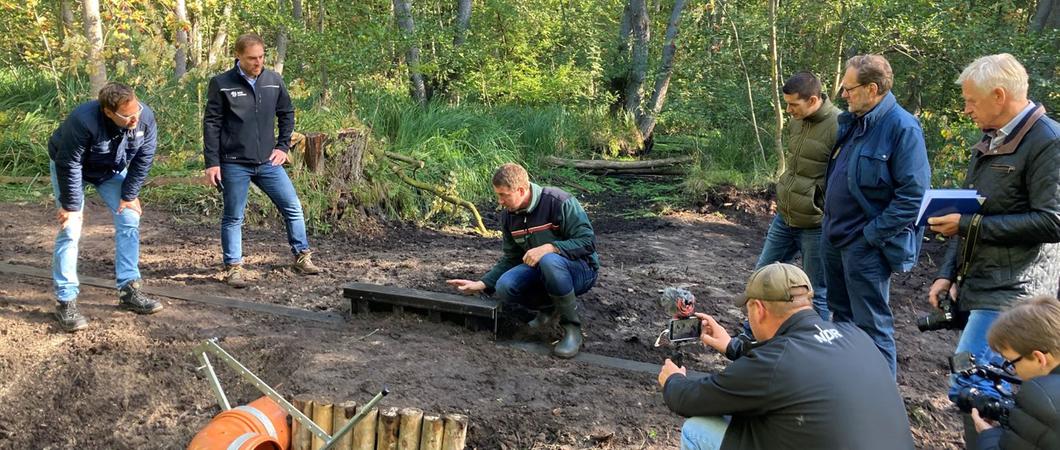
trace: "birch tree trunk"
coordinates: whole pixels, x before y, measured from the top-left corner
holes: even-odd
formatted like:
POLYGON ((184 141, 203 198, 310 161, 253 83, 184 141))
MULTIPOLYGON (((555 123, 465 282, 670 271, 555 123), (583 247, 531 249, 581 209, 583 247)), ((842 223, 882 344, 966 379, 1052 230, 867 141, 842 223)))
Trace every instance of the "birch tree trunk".
MULTIPOLYGON (((286 26, 281 25, 277 33, 276 44, 276 56, 273 63, 273 70, 282 75, 284 69, 286 57, 290 39, 286 26)), ((301 26, 302 18, 302 5, 301 0, 292 0, 292 17, 297 27, 301 26)), ((281 11, 285 5, 285 0, 277 0, 277 6, 281 11)))
POLYGON ((202 65, 204 47, 203 46, 202 22, 203 10, 202 0, 192 0, 192 6, 189 12, 190 22, 190 31, 189 38, 190 42, 189 63, 190 67, 198 67, 202 65))
MULTIPOLYGON (((321 96, 320 100, 321 104, 326 106, 330 101, 330 96, 331 92, 329 86, 329 77, 327 63, 328 59, 324 58, 319 62, 321 73, 321 96)), ((318 4, 318 15, 317 30, 322 36, 324 32, 326 15, 325 0, 320 0, 318 4)))
POLYGON ((646 76, 648 53, 648 44, 650 40, 650 23, 645 0, 630 0, 630 8, 631 28, 633 36, 632 59, 626 89, 626 101, 625 110, 639 119, 640 115, 640 105, 642 98, 642 85, 646 76))
POLYGON ((227 27, 230 20, 232 9, 231 3, 226 1, 223 9, 222 18, 211 44, 207 59, 207 64, 212 67, 219 63, 220 58, 226 54, 227 27))
POLYGON ((393 0, 394 11, 398 26, 409 45, 406 56, 406 62, 410 75, 410 79, 412 86, 412 96, 419 104, 426 104, 426 93, 424 80, 419 68, 419 55, 420 51, 419 47, 415 42, 415 27, 411 11, 411 0, 393 0))
POLYGON ((188 58, 187 51, 189 41, 188 30, 188 17, 187 13, 186 0, 175 0, 175 14, 177 23, 177 27, 175 37, 175 45, 174 64, 175 62, 174 78, 179 81, 187 73, 187 62, 188 58))
POLYGON ((466 40, 466 36, 472 12, 472 0, 458 0, 458 5, 456 27, 453 44, 455 48, 464 44, 466 40))
POLYGON ((90 77, 90 93, 93 98, 107 82, 107 75, 105 61, 103 53, 104 47, 102 27, 100 16, 99 0, 83 0, 83 22, 84 30, 88 43, 88 69, 90 77))
POLYGON ((675 0, 664 40, 661 66, 655 81, 655 86, 653 94, 643 116, 638 122, 641 135, 646 142, 650 139, 656 124, 656 119, 664 105, 673 69, 676 47, 675 41, 678 31, 685 0, 675 0))
POLYGON ((75 29, 74 14, 71 5, 71 0, 61 0, 60 11, 62 24, 60 36, 60 40, 64 40, 69 36, 73 34, 75 29))
POLYGON ((626 87, 628 84, 628 67, 630 58, 632 25, 631 17, 630 4, 631 0, 627 0, 624 5, 623 12, 620 19, 620 25, 617 44, 616 67, 621 68, 622 72, 616 71, 608 83, 608 90, 616 97, 610 108, 611 115, 625 108, 626 94, 626 87))
POLYGON ((770 20, 770 56, 772 92, 772 98, 776 124, 775 137, 775 150, 777 154, 777 170, 774 177, 779 178, 786 168, 785 154, 783 144, 784 110, 781 104, 780 94, 780 81, 779 66, 777 46, 777 12, 779 0, 770 0, 769 12, 770 20))

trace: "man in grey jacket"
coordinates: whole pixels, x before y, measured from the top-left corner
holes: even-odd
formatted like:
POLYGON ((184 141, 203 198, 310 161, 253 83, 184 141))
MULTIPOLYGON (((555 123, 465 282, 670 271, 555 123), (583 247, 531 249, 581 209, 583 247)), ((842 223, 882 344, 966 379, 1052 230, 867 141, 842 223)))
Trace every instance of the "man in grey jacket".
MULTIPOLYGON (((807 275, 797 266, 775 262, 751 274, 744 294, 735 300, 735 306, 744 309, 757 342, 719 373, 699 378, 687 378, 686 371, 667 359, 658 377, 666 405, 677 414, 690 418, 682 428, 682 449, 765 449, 788 448, 813 449, 910 449, 914 446, 904 405, 884 359, 868 335, 851 322, 833 323, 824 320, 811 309, 812 289, 807 275)), ((701 320, 701 343, 725 353, 731 338, 710 315, 696 313, 701 320)))
MULTIPOLYGON (((1044 107, 1027 100, 1028 76, 1023 66, 1009 53, 981 57, 965 68, 958 79, 965 102, 965 111, 984 132, 984 136, 974 148, 963 187, 976 190, 986 199, 977 214, 952 214, 928 219, 931 230, 952 238, 938 276, 928 292, 931 305, 937 307, 939 293, 948 291, 961 311, 968 312, 968 318, 955 352, 969 352, 980 362, 1003 363, 1003 358, 988 347, 987 331, 1003 309, 1018 301, 1039 295, 1055 295, 1060 274, 1060 198, 1060 124, 1046 116, 1044 107)), ((956 377, 951 384, 950 395, 953 399, 962 388, 973 385, 988 392, 996 390, 992 383, 983 379, 956 377)), ((966 442, 974 449, 974 432, 966 415, 965 420, 966 442)))

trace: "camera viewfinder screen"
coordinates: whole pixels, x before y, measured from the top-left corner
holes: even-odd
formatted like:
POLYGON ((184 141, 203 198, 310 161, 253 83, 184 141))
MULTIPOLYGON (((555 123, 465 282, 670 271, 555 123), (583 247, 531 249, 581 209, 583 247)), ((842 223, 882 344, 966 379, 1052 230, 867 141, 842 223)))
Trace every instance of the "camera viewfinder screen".
POLYGON ((670 328, 670 341, 675 342, 698 339, 700 335, 700 319, 693 317, 688 319, 672 320, 670 328))

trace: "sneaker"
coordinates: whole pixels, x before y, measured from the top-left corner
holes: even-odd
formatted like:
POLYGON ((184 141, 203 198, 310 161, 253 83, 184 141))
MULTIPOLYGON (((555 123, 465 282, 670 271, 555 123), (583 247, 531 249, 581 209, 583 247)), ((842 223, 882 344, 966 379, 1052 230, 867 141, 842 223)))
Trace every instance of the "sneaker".
POLYGON ((125 309, 132 311, 138 314, 153 314, 163 309, 163 305, 159 302, 149 298, 142 292, 141 288, 142 284, 139 279, 129 283, 119 291, 119 307, 125 309))
POLYGON ((234 288, 244 288, 248 285, 245 277, 245 273, 241 264, 225 264, 225 282, 230 286, 234 288))
POLYGON ((321 273, 321 269, 312 262, 311 257, 312 251, 306 250, 297 255, 293 268, 299 273, 307 275, 313 275, 321 273))
POLYGON ((59 323, 60 327, 65 331, 70 332, 78 331, 87 327, 88 323, 87 319, 80 313, 75 301, 70 301, 66 302, 59 302, 56 306, 54 314, 59 323))

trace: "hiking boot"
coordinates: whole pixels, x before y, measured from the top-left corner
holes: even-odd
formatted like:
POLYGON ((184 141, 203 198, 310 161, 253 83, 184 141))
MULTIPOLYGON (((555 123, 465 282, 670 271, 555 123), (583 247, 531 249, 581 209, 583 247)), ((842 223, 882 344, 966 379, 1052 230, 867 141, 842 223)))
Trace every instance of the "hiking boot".
POLYGON ((234 288, 245 288, 247 285, 243 268, 241 264, 230 264, 232 265, 225 264, 225 282, 230 286, 234 288))
POLYGON ((567 359, 572 358, 577 355, 583 342, 580 319, 576 310, 577 308, 576 297, 573 291, 565 296, 553 298, 560 321, 561 326, 564 331, 564 335, 557 344, 553 347, 553 354, 560 358, 567 359))
POLYGON ((89 325, 87 319, 80 313, 75 301, 70 301, 66 302, 61 302, 57 303, 54 314, 60 326, 64 331, 73 332, 86 328, 89 325))
POLYGON ((321 269, 312 262, 311 256, 312 252, 307 250, 297 254, 293 267, 295 271, 305 275, 313 275, 321 273, 321 269))
POLYGON ((142 284, 140 280, 134 280, 119 290, 119 306, 120 308, 132 311, 138 314, 153 314, 163 309, 163 305, 159 302, 148 297, 142 292, 141 288, 142 284))
POLYGON ((537 311, 535 318, 528 322, 528 327, 532 329, 543 329, 552 325, 555 320, 555 314, 553 310, 542 309, 537 311))

